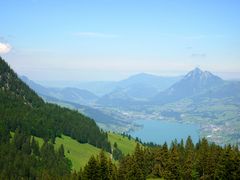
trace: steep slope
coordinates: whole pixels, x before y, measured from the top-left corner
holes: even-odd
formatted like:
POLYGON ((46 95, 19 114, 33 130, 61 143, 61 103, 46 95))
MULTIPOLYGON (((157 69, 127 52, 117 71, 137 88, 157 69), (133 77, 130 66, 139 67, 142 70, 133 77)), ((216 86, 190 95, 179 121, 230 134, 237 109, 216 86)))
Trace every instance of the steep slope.
POLYGON ((46 103, 33 91, 24 83, 20 80, 14 72, 1 57, 0 59, 0 118, 3 123, 7 125, 10 130, 15 131, 15 129, 19 128, 30 134, 40 137, 46 140, 50 140, 55 141, 55 138, 64 134, 69 136, 73 138, 82 143, 88 143, 98 147, 103 148, 110 152, 110 143, 108 142, 106 133, 101 131, 93 120, 75 111, 70 110, 66 108, 62 108, 56 105, 46 103))
POLYGON ((201 93, 207 92, 208 90, 222 86, 225 82, 220 78, 207 71, 203 71, 198 68, 196 68, 183 77, 183 79, 177 82, 171 86, 171 87, 155 96, 152 100, 153 102, 158 103, 164 103, 173 102, 184 98, 191 97, 192 97, 201 93))
MULTIPOLYGON (((5 63, 1 57, 0 58, 0 92, 2 96, 1 97, 3 98, 8 95, 11 97, 13 97, 17 99, 21 99, 23 102, 23 103, 32 107, 38 107, 44 104, 43 100, 39 98, 35 92, 33 91, 19 79, 12 69, 5 63)), ((3 102, 4 101, 1 101, 1 105, 3 102)))
POLYGON ((30 80, 25 76, 21 76, 20 78, 31 88, 41 96, 47 96, 56 98, 62 100, 66 101, 73 102, 80 104, 86 105, 94 103, 98 98, 97 96, 90 92, 89 91, 76 88, 66 87, 68 88, 48 88, 43 86, 39 84, 34 82, 35 81, 30 80))

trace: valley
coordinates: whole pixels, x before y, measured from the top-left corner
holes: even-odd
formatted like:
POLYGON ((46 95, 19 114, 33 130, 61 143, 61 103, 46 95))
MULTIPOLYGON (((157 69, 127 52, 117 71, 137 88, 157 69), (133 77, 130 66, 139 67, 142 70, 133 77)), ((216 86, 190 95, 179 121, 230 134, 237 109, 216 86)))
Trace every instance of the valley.
MULTIPOLYGON (((144 127, 138 121, 145 120, 156 120, 164 122, 172 122, 186 124, 191 124, 199 126, 198 134, 200 138, 205 137, 210 141, 219 144, 223 144, 227 143, 236 144, 240 144, 240 125, 239 121, 240 107, 240 82, 225 81, 209 72, 197 68, 182 77, 161 77, 145 74, 139 74, 118 82, 114 82, 114 88, 110 93, 106 91, 106 95, 98 96, 93 94, 93 91, 87 93, 92 95, 95 99, 87 102, 81 100, 89 89, 96 89, 101 83, 96 83, 96 87, 94 88, 94 83, 91 84, 91 88, 87 88, 85 83, 85 90, 79 90, 76 87, 73 95, 72 91, 67 91, 68 95, 67 97, 55 95, 53 97, 50 92, 54 89, 59 92, 63 92, 61 89, 51 88, 49 89, 25 78, 25 82, 43 97, 46 101, 58 104, 65 107, 76 109, 80 112, 94 119, 102 129, 118 132, 130 132, 139 130, 144 127), (73 100, 69 99, 72 93, 73 100), (187 87, 187 93, 184 91, 187 87)), ((100 85, 107 88, 111 82, 100 85)), ((75 88, 65 88, 66 90, 75 88)))

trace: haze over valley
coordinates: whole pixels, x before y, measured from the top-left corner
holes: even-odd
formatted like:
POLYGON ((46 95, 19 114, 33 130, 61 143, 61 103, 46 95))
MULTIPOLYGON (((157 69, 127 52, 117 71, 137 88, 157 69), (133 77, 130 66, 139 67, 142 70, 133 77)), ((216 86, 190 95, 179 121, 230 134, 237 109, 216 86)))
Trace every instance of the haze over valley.
MULTIPOLYGON (((164 77, 143 73, 135 75, 121 81, 109 82, 102 82, 76 83, 74 87, 57 88, 51 87, 45 87, 30 80, 26 77, 21 77, 28 85, 47 101, 57 103, 63 106, 70 107, 78 110, 88 116, 96 120, 100 127, 108 131, 115 131, 121 133, 134 133, 144 128, 143 123, 138 123, 143 120, 147 123, 152 123, 148 120, 158 120, 164 122, 171 122, 178 123, 180 128, 184 124, 195 124, 198 128, 189 128, 189 133, 182 134, 180 130, 178 139, 182 138, 186 139, 188 135, 196 136, 192 132, 199 134, 195 141, 200 137, 205 137, 211 141, 219 144, 230 143, 239 143, 239 128, 238 124, 240 109, 239 111, 240 86, 240 82, 236 81, 226 81, 215 75, 210 72, 195 68, 184 76, 168 77, 164 77), (103 93, 98 94, 100 88, 103 93), (108 88, 111 83, 112 90, 108 88), (103 92, 104 89, 107 91, 103 92)), ((164 136, 168 136, 168 129, 167 127, 164 136)), ((148 133, 146 131, 142 138, 147 137, 148 133)), ((157 141, 153 143, 161 143, 157 141)))

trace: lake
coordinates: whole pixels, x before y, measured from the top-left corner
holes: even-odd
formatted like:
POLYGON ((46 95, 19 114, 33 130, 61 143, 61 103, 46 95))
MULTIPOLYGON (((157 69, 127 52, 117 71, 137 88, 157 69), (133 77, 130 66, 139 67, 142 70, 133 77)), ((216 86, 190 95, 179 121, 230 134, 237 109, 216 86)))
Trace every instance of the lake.
POLYGON ((172 141, 172 140, 177 139, 179 143, 181 139, 182 139, 186 140, 189 135, 190 135, 194 143, 198 142, 199 138, 199 126, 195 124, 185 124, 176 122, 172 122, 155 120, 139 120, 134 122, 143 126, 144 127, 140 129, 129 133, 131 136, 140 138, 143 142, 152 142, 158 144, 162 144, 166 141, 169 145, 172 141))

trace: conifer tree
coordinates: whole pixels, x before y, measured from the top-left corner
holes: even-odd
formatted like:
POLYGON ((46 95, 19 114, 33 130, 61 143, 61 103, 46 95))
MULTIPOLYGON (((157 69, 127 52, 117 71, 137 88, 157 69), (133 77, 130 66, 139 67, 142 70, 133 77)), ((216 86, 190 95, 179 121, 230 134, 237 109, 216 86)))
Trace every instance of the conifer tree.
POLYGON ((100 176, 100 172, 99 165, 97 161, 94 156, 91 156, 89 160, 87 165, 85 166, 83 174, 83 179, 86 180, 97 180, 101 179, 100 176))
POLYGON ((103 150, 101 150, 101 151, 98 158, 99 158, 99 169, 100 179, 104 180, 108 180, 109 178, 109 171, 108 162, 103 150))

